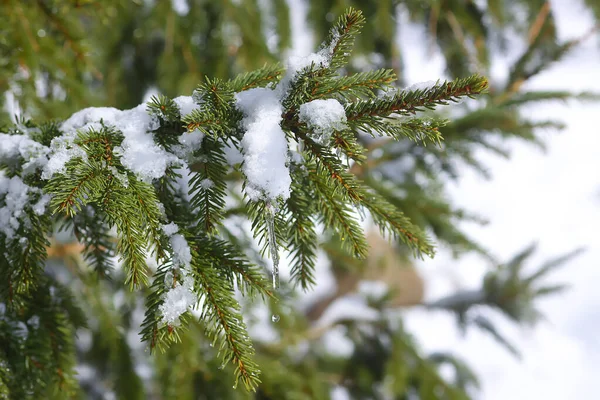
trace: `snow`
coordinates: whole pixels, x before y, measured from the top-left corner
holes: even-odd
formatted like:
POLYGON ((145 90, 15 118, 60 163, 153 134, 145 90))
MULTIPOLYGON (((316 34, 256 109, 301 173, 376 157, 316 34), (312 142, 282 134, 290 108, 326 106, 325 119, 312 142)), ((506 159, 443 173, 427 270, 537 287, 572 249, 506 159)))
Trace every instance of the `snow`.
POLYGON ((40 198, 32 207, 33 210, 36 215, 42 215, 46 212, 46 208, 51 199, 52 196, 48 194, 43 194, 40 198))
POLYGON ((163 232, 170 238, 170 242, 173 252, 173 260, 175 268, 167 272, 165 276, 165 285, 170 288, 164 295, 163 303, 159 307, 162 317, 161 321, 166 324, 173 326, 177 326, 179 322, 179 317, 198 302, 198 298, 194 290, 194 281, 190 271, 191 255, 189 246, 183 235, 177 233, 179 229, 175 223, 162 225, 163 232), (173 271, 175 271, 180 275, 173 288, 173 281, 174 275, 173 271))
POLYGON ((321 144, 325 144, 329 139, 334 131, 338 131, 345 128, 347 120, 345 110, 341 103, 334 99, 317 99, 301 105, 299 111, 299 120, 307 124, 308 128, 313 131, 315 140, 321 144))
POLYGON ((197 129, 191 132, 185 132, 178 137, 179 145, 172 146, 172 152, 176 155, 181 158, 189 161, 193 161, 193 153, 199 149, 205 136, 200 130, 197 129))
POLYGON ((0 232, 6 236, 7 243, 14 238, 15 233, 20 227, 20 219, 26 219, 27 217, 23 210, 28 203, 28 195, 31 188, 22 181, 20 177, 16 176, 10 178, 0 175, 0 198, 5 205, 0 208, 0 232))
POLYGON ((424 81, 415 83, 404 89, 404 91, 419 91, 426 90, 438 84, 438 82, 430 80, 426 81, 424 81))
POLYGON ((214 182, 212 180, 208 179, 204 179, 199 183, 202 188, 206 190, 214 186, 214 182))
POLYGON ((177 282, 175 287, 171 288, 165 295, 163 302, 159 307, 162 317, 162 322, 171 326, 177 326, 179 322, 179 317, 183 314, 199 300, 193 290, 194 282, 192 276, 184 276, 183 283, 177 282))
POLYGON ((296 79, 298 74, 303 70, 313 65, 319 69, 326 68, 330 65, 334 49, 339 39, 337 32, 335 32, 334 39, 328 46, 324 46, 316 53, 312 53, 307 56, 290 55, 286 61, 286 73, 277 87, 281 97, 284 98, 292 82, 296 79))
MULTIPOLYGON (((197 129, 191 132, 183 132, 178 139, 180 145, 172 148, 173 153, 179 157, 186 160, 191 161, 191 158, 194 152, 200 149, 203 140, 205 136, 200 130, 197 129)), ((182 118, 197 109, 201 108, 192 96, 180 96, 172 100, 179 106, 180 112, 182 118)))
POLYGON ((245 116, 242 122, 245 132, 242 142, 244 157, 243 171, 247 179, 246 194, 252 200, 273 200, 279 197, 285 199, 289 198, 290 192, 291 178, 286 164, 288 148, 286 136, 280 125, 282 118, 283 109, 276 91, 268 88, 255 88, 235 95, 237 105, 245 116))
POLYGON ((162 228, 165 234, 170 237, 177 233, 179 228, 178 227, 175 223, 172 223, 168 224, 162 225, 162 228))
POLYGON ((349 400, 352 398, 347 388, 344 387, 339 385, 335 385, 331 387, 330 392, 330 398, 333 400, 349 400))
POLYGON ((76 156, 86 157, 85 152, 80 148, 72 143, 77 136, 77 131, 84 131, 92 128, 101 129, 100 120, 107 126, 112 126, 122 132, 124 139, 120 146, 114 147, 114 153, 119 156, 123 166, 135 174, 141 181, 148 182, 163 176, 167 167, 178 163, 180 159, 154 143, 152 134, 147 132, 156 129, 157 119, 147 113, 145 104, 141 104, 134 108, 122 111, 114 108, 86 108, 74 114, 60 125, 64 135, 52 140, 50 158, 42 174, 42 179, 49 179, 56 173, 64 173, 66 163, 76 156))
POLYGON ((196 109, 200 109, 200 106, 196 102, 192 96, 180 96, 173 99, 174 102, 176 103, 180 110, 181 116, 183 117, 189 114, 196 109))
POLYGON ((109 170, 116 179, 126 188, 127 188, 129 183, 127 175, 118 171, 116 167, 110 165, 109 170))
POLYGON ((190 175, 191 171, 190 171, 188 166, 184 163, 181 167, 174 169, 174 171, 182 176, 174 179, 173 185, 176 191, 182 199, 190 203, 192 195, 190 192, 190 175))
MULTIPOLYGON (((237 106, 245 116, 242 122, 245 132, 242 140, 243 156, 243 171, 247 179, 245 191, 249 199, 254 201, 262 199, 269 201, 279 198, 285 199, 289 198, 291 180, 287 166, 289 149, 285 133, 281 127, 283 108, 281 104, 294 80, 301 71, 312 66, 323 69, 330 65, 333 51, 339 40, 338 31, 333 31, 333 40, 327 45, 323 45, 319 51, 304 57, 289 56, 286 63, 286 74, 275 88, 254 88, 235 95, 237 106)), ((302 118, 319 136, 325 142, 334 130, 343 128, 346 118, 343 106, 335 100, 320 100, 303 105, 302 118)), ((227 158, 229 165, 235 165, 237 161, 235 154, 228 154, 227 158)))
POLYGON ((180 267, 185 268, 189 268, 192 259, 190 249, 188 244, 186 240, 182 235, 177 233, 179 229, 175 223, 171 223, 166 225, 162 225, 162 228, 166 235, 170 238, 170 242, 173 252, 174 264, 180 267))
POLYGON ((122 112, 121 118, 114 122, 115 127, 121 131, 125 137, 120 147, 116 147, 113 151, 117 154, 121 151, 121 161, 122 165, 137 175, 140 180, 148 183, 155 179, 161 178, 165 173, 167 167, 178 162, 178 158, 155 144, 152 135, 148 133, 152 120, 151 116, 147 113, 145 104, 141 104, 135 108, 122 112))
POLYGON ((331 60, 331 56, 324 52, 319 52, 317 53, 312 53, 307 56, 290 56, 286 61, 286 74, 282 79, 280 84, 282 92, 288 91, 290 85, 301 71, 313 65, 319 68, 324 68, 328 67, 331 60))
POLYGON ((34 172, 39 168, 43 168, 47 162, 46 156, 51 149, 31 139, 26 135, 11 135, 0 133, 0 163, 4 163, 9 165, 19 162, 19 158, 22 158, 24 162, 23 167, 23 175, 27 175, 34 172))
POLYGON ((50 179, 56 173, 64 173, 66 170, 66 165, 72 158, 81 157, 85 162, 87 159, 87 153, 80 147, 72 143, 76 137, 73 130, 68 135, 64 135, 53 139, 50 145, 50 156, 42 172, 41 177, 43 179, 50 179))
POLYGON ((171 242, 171 246, 173 250, 174 254, 173 253, 174 262, 182 267, 189 268, 192 258, 189 246, 182 234, 176 234, 170 237, 171 242))

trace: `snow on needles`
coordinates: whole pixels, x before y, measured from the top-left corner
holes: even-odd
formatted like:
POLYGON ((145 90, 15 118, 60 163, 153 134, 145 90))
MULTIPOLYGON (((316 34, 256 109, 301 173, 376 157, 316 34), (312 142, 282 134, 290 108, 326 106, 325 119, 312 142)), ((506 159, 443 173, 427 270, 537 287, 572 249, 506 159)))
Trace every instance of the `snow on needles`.
POLYGON ((301 105, 299 111, 299 120, 307 124, 308 128, 314 132, 313 138, 321 144, 325 144, 329 139, 333 132, 344 128, 347 121, 345 110, 341 103, 334 99, 318 99, 301 105))
POLYGON ((283 97, 289 88, 291 82, 295 80, 298 74, 303 70, 313 65, 319 68, 326 68, 330 65, 333 54, 333 52, 339 41, 339 33, 334 30, 333 33, 333 40, 327 46, 323 45, 317 53, 312 53, 305 57, 295 56, 290 56, 286 62, 286 74, 279 84, 277 89, 280 93, 280 96, 283 97))
MULTIPOLYGON (((242 142, 244 160, 243 171, 247 179, 246 193, 251 200, 273 200, 279 197, 285 199, 289 198, 291 179, 287 165, 288 157, 288 145, 286 135, 281 126, 283 107, 281 103, 286 96, 291 85, 301 71, 313 65, 319 68, 325 68, 330 65, 334 49, 340 39, 336 31, 330 44, 322 47, 319 52, 311 54, 305 57, 290 57, 287 62, 287 71, 285 76, 274 89, 268 88, 254 88, 235 95, 238 108, 242 111, 245 117, 242 122, 245 132, 242 142)), ((325 103, 333 115, 329 118, 320 113, 312 119, 321 134, 328 134, 346 121, 345 110, 336 100, 324 100, 325 103)), ((309 113, 315 111, 316 107, 308 105, 305 111, 309 113)))
POLYGON ((288 148, 286 136, 280 125, 282 118, 283 109, 277 91, 267 88, 255 88, 236 94, 237 105, 245 116, 242 122, 245 132, 242 141, 244 153, 244 160, 243 171, 247 179, 246 193, 251 200, 258 200, 264 198, 271 200, 281 197, 285 199, 289 198, 290 192, 291 178, 286 164, 288 148))
POLYGON ((0 161, 7 164, 18 163, 21 157, 25 162, 23 165, 23 175, 27 175, 34 172, 38 168, 44 167, 47 162, 47 155, 51 149, 31 139, 26 135, 11 135, 0 133, 0 161))
POLYGON ((86 108, 74 114, 62 124, 63 136, 54 139, 51 143, 51 151, 50 158, 42 174, 43 179, 50 179, 54 173, 63 173, 67 162, 74 157, 78 156, 85 157, 85 152, 73 143, 78 130, 86 131, 90 128, 101 129, 100 120, 107 126, 112 126, 122 132, 124 138, 120 146, 114 147, 114 153, 120 156, 122 165, 134 173, 141 181, 150 182, 154 179, 164 176, 167 167, 174 164, 178 163, 179 159, 154 143, 153 136, 149 132, 156 129, 159 123, 156 117, 152 116, 147 113, 145 104, 141 104, 133 109, 123 111, 113 108, 86 108))
POLYGON ((165 275, 165 285, 170 288, 164 295, 163 303, 159 307, 162 317, 161 321, 166 324, 173 326, 179 325, 179 317, 198 302, 198 298, 194 290, 194 280, 191 273, 190 266, 192 258, 189 246, 186 240, 182 235, 178 233, 178 228, 176 224, 171 223, 162 227, 164 233, 169 237, 172 250, 173 250, 173 260, 175 267, 165 275), (180 275, 176 281, 173 271, 180 275))
POLYGON ((5 235, 5 241, 7 245, 15 238, 15 235, 23 223, 27 229, 31 227, 31 221, 26 212, 26 207, 31 207, 31 210, 37 215, 41 215, 45 213, 46 207, 50 200, 50 195, 42 193, 40 189, 28 186, 19 176, 14 176, 9 178, 0 173, 0 234, 5 235), (39 197, 36 203, 31 206, 31 197, 35 196, 39 197))

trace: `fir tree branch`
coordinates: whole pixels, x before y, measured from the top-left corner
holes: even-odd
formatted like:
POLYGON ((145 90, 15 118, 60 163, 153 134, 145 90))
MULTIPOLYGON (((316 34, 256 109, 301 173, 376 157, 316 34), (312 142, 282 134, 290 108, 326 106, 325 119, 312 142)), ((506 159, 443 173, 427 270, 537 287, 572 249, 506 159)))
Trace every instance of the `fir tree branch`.
POLYGON ((203 142, 201 153, 204 159, 202 162, 194 165, 194 170, 198 172, 194 174, 190 180, 190 189, 193 195, 190 201, 192 207, 197 208, 199 220, 197 226, 202 228, 206 234, 216 234, 223 218, 223 211, 225 204, 225 195, 226 183, 225 178, 228 168, 226 161, 222 141, 210 137, 206 137, 203 142))
POLYGON ((202 259, 212 261, 213 265, 217 265, 219 269, 223 271, 229 282, 232 287, 235 283, 240 291, 245 295, 259 294, 264 298, 273 296, 270 285, 264 277, 260 269, 248 262, 243 253, 232 244, 214 237, 202 236, 195 236, 191 238, 194 249, 202 259))
POLYGON ((76 221, 73 226, 74 233, 78 241, 84 244, 84 261, 93 268, 100 278, 110 278, 110 274, 114 266, 111 259, 114 255, 114 244, 110 232, 110 228, 102 219, 97 209, 91 208, 77 214, 74 219, 76 221))
POLYGON ((136 195, 129 190, 119 185, 113 183, 106 192, 103 202, 101 204, 101 210, 105 212, 111 225, 116 226, 118 235, 117 250, 125 264, 127 275, 126 282, 131 288, 143 286, 147 285, 149 272, 146 262, 146 253, 148 232, 146 232, 143 215, 136 211, 132 213, 132 210, 137 210, 139 206, 139 200, 136 195))
POLYGON ((314 222, 312 218, 313 209, 311 193, 306 190, 307 184, 304 180, 299 181, 297 176, 296 181, 292 184, 290 197, 286 204, 289 213, 285 225, 288 226, 288 246, 290 250, 291 262, 291 277, 295 284, 300 285, 305 292, 316 283, 314 275, 315 271, 317 244, 317 236, 314 222))
POLYGON ((348 126, 354 131, 365 131, 375 137, 375 134, 388 136, 396 140, 400 140, 407 138, 411 140, 420 142, 425 145, 429 142, 439 145, 443 139, 439 129, 447 124, 448 120, 412 118, 411 119, 395 118, 389 118, 372 117, 368 118, 362 118, 354 120, 348 122, 348 126))
POLYGON ((158 200, 154 188, 150 185, 140 181, 130 174, 128 178, 128 187, 135 199, 135 204, 141 218, 142 229, 146 234, 143 241, 152 245, 156 254, 157 259, 166 258, 165 250, 161 242, 163 234, 160 221, 161 217, 161 213, 158 207, 158 200))
POLYGON ((247 390, 255 390, 260 381, 258 367, 251 357, 255 354, 247 333, 245 325, 239 312, 239 305, 233 296, 233 289, 224 279, 220 277, 215 269, 209 265, 193 264, 193 272, 197 283, 202 290, 201 294, 204 299, 202 314, 202 319, 207 321, 207 329, 214 342, 220 341, 219 350, 222 354, 223 363, 231 362, 235 369, 235 385, 241 380, 247 390))
POLYGON ((237 75, 236 77, 228 82, 233 92, 240 92, 259 87, 265 87, 271 84, 276 84, 281 79, 283 72, 283 67, 278 63, 270 65, 266 65, 257 70, 237 75))
POLYGON ((334 71, 346 65, 354 46, 355 39, 364 25, 365 19, 361 11, 349 7, 339 18, 335 25, 331 29, 328 36, 323 45, 323 49, 330 49, 332 56, 329 68, 334 71))
POLYGON ((463 78, 436 84, 430 88, 418 90, 408 90, 400 91, 394 95, 382 98, 377 101, 369 101, 363 100, 350 103, 346 106, 346 112, 348 121, 358 120, 375 116, 386 117, 392 114, 410 115, 428 109, 433 109, 438 105, 447 105, 449 101, 455 102, 462 97, 469 97, 486 92, 488 85, 488 80, 478 75, 474 75, 467 78, 463 78))
POLYGON ((347 76, 337 77, 331 77, 329 76, 316 78, 316 84, 311 93, 311 98, 315 99, 327 97, 335 97, 341 100, 351 100, 362 97, 371 98, 376 97, 375 90, 382 90, 390 88, 390 83, 396 80, 396 76, 393 70, 389 69, 379 69, 379 70, 363 72, 347 76))
MULTIPOLYGON (((398 210, 381 197, 366 191, 362 184, 354 175, 347 172, 340 166, 338 160, 305 135, 300 132, 298 134, 316 159, 315 176, 325 177, 339 187, 344 195, 357 206, 364 206, 369 210, 385 235, 391 233, 398 236, 418 254, 433 255, 433 247, 429 240, 398 210)), ((320 190, 321 195, 327 193, 320 190)), ((313 171, 309 167, 309 174, 313 171)), ((328 200, 333 199, 329 195, 328 200)), ((343 223, 342 227, 347 228, 343 223)))
POLYGON ((353 211, 348 205, 331 187, 328 183, 329 178, 319 167, 307 165, 308 176, 311 181, 317 196, 317 207, 324 224, 328 227, 334 227, 336 232, 340 235, 343 247, 350 251, 352 255, 358 258, 366 258, 368 251, 368 245, 365 238, 364 233, 353 215, 353 211))

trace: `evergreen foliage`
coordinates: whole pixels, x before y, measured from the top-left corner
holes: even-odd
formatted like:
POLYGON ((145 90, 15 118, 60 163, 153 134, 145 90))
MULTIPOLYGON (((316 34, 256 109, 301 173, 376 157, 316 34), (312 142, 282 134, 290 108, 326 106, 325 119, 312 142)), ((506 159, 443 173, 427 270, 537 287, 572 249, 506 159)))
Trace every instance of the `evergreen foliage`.
MULTIPOLYGON (((331 386, 344 386, 357 398, 466 399, 479 387, 475 373, 452 353, 425 354, 401 324, 386 317, 394 292, 367 301, 378 317, 343 319, 321 326, 289 305, 298 299, 293 286, 309 291, 316 281, 317 254, 324 249, 340 282, 332 301, 356 287, 356 281, 344 288, 342 277, 364 270, 370 244, 361 226, 366 214, 392 242, 397 255, 434 256, 434 241, 459 253, 473 250, 493 260, 483 247, 456 227, 458 221, 482 219, 450 204, 443 193, 443 178, 458 176, 458 165, 464 162, 485 174, 485 167, 473 157, 474 148, 485 147, 502 155, 508 154, 493 137, 518 137, 541 144, 536 134, 538 128, 561 127, 558 121, 531 121, 519 112, 523 104, 566 98, 596 99, 593 94, 523 91, 523 83, 561 58, 579 41, 558 44, 549 3, 513 1, 527 9, 527 21, 513 22, 500 2, 487 1, 487 11, 501 26, 519 29, 528 37, 528 47, 514 65, 506 82, 487 82, 490 42, 502 44, 501 31, 490 28, 477 4, 458 7, 452 2, 414 2, 370 1, 357 4, 378 22, 365 24, 361 12, 349 9, 330 27, 323 16, 341 13, 347 1, 311 1, 317 33, 326 38, 318 52, 298 66, 273 63, 290 41, 286 1, 272 0, 262 13, 255 1, 223 2, 209 0, 181 15, 169 2, 45 2, 24 3, 12 0, 2 3, 2 15, 9 15, 0 44, 5 68, 0 68, 0 89, 10 89, 32 116, 62 118, 84 105, 110 104, 121 108, 136 106, 147 89, 156 84, 166 95, 194 92, 186 99, 157 95, 128 114, 145 136, 151 136, 157 164, 165 160, 164 170, 142 170, 131 165, 130 127, 110 119, 95 118, 91 109, 62 123, 23 120, 2 129, 0 140, 0 186, 14 189, 0 191, 0 206, 16 213, 0 234, 0 398, 100 398, 109 390, 119 398, 262 398, 329 398, 331 386), (286 165, 291 178, 288 196, 252 198, 246 190, 253 187, 244 167, 247 156, 245 114, 238 95, 260 88, 278 96, 282 109, 280 126, 290 147, 286 165), (413 20, 423 20, 445 56, 449 75, 462 77, 417 88, 398 89, 399 58, 393 42, 396 7, 407 7, 413 20), (300 117, 300 107, 315 100, 336 100, 344 107, 345 123, 325 136, 300 117), (274 342, 252 341, 248 329, 256 322, 257 296, 279 317, 274 342), (50 256, 50 240, 59 226, 77 238, 83 258, 67 257, 60 262, 50 256), (291 279, 275 291, 265 278, 267 254, 275 262, 281 253, 289 256, 291 279), (328 354, 319 342, 323 335, 336 329, 355 344, 350 357, 328 354), (349 57, 352 50, 363 56, 371 53, 373 45, 384 61, 378 70, 363 70, 349 57), (463 107, 458 115, 436 107, 478 95, 479 107, 463 107), (48 156, 65 150, 70 158, 46 177, 48 156), (253 30, 263 22, 278 33, 276 51, 266 45, 265 33, 253 30), (130 340, 140 332, 146 346, 154 351, 149 357, 130 340), (446 363, 455 371, 454 380, 443 379, 438 368, 446 363), (64 57, 54 57, 49 42, 64 43, 64 57), (91 336, 87 345, 74 346, 74 335, 91 336), (43 35, 26 22, 44 19, 43 35), (183 307, 169 318, 166 302, 183 307), (35 80, 41 76, 46 91, 41 94, 35 80), (231 388, 241 381, 247 391, 231 388)), ((506 264, 490 270, 479 291, 460 293, 422 306, 455 312, 461 327, 475 326, 488 332, 513 353, 519 352, 474 305, 497 308, 517 323, 534 323, 539 317, 534 301, 563 287, 538 284, 539 279, 577 253, 551 261, 527 277, 521 268, 534 249, 530 247, 506 264)))

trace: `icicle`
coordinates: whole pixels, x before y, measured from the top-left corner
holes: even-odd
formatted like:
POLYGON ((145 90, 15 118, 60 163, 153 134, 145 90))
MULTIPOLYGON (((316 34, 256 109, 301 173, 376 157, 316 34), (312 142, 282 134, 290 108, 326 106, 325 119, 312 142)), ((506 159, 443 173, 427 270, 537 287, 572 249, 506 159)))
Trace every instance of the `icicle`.
MULTIPOLYGON (((273 291, 276 291, 279 287, 280 282, 279 271, 279 258, 277 244, 276 240, 275 225, 275 218, 276 210, 271 206, 270 202, 266 202, 266 212, 265 217, 267 228, 269 247, 269 249, 273 264, 272 277, 272 283, 273 291)), ((280 316, 273 314, 271 318, 272 322, 276 322, 279 321, 280 316)))
POLYGON ((266 203, 266 211, 267 211, 265 216, 268 234, 269 249, 273 264, 272 277, 272 285, 274 290, 277 290, 279 287, 279 257, 277 249, 276 237, 275 230, 275 216, 276 210, 272 207, 270 203, 266 203))

